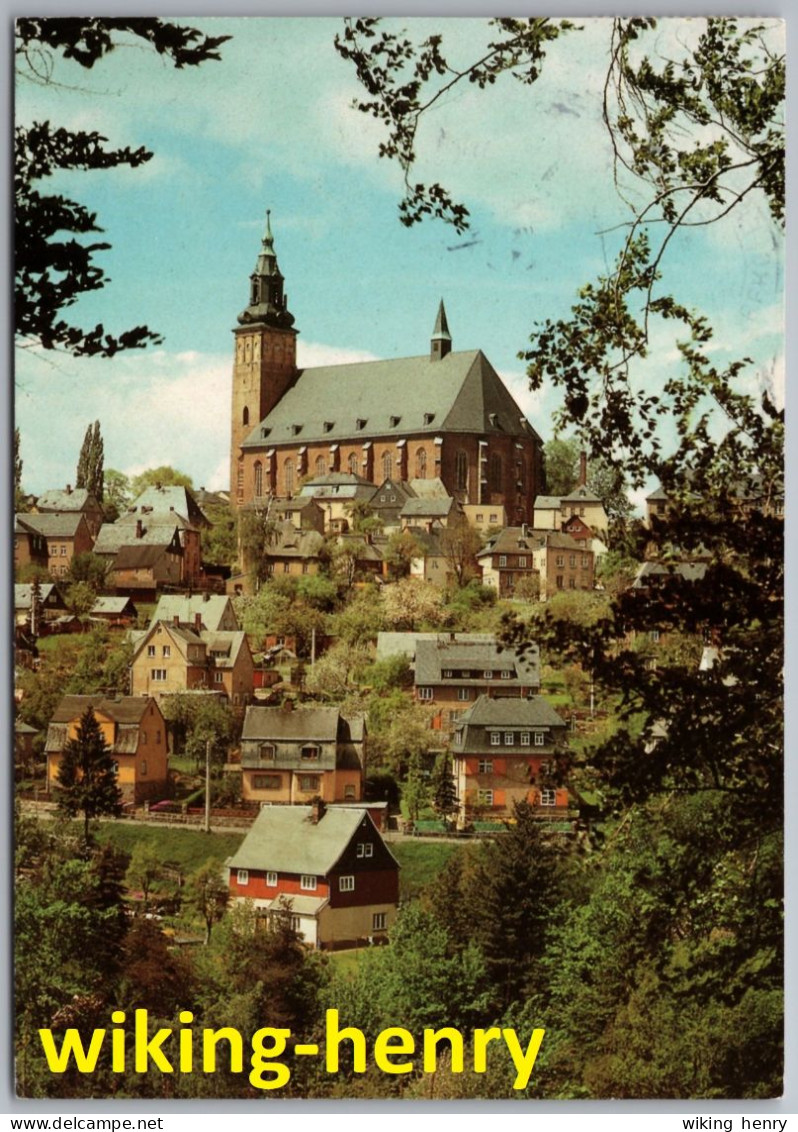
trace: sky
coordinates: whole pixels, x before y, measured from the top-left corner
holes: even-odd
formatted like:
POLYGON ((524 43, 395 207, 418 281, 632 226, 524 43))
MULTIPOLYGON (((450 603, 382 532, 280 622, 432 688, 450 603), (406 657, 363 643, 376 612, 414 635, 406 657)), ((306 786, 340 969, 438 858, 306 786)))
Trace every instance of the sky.
MULTIPOLYGON (((549 388, 531 394, 519 355, 538 321, 567 316, 580 288, 610 264, 629 215, 614 186, 608 138, 601 122, 601 94, 607 63, 609 23, 594 19, 550 47, 541 79, 531 88, 506 78, 487 90, 459 88, 428 115, 419 131, 417 180, 438 180, 469 207, 472 228, 463 236, 438 221, 406 228, 398 220, 402 173, 378 156, 380 125, 350 107, 360 91, 352 67, 334 51, 337 18, 184 19, 211 35, 230 35, 219 61, 177 71, 143 46, 130 42, 88 71, 58 58, 48 85, 18 75, 16 118, 98 130, 115 145, 147 146, 156 156, 140 168, 63 175, 50 187, 72 193, 96 212, 112 249, 97 256, 111 282, 72 308, 68 315, 86 327, 100 321, 113 333, 144 323, 164 336, 163 346, 106 359, 78 359, 33 347, 16 351, 15 400, 26 491, 37 493, 72 481, 86 425, 100 419, 107 465, 129 474, 170 463, 210 490, 228 487, 232 330, 244 306, 268 207, 290 309, 296 318, 300 366, 426 353, 439 299, 444 298, 454 349, 482 348, 543 438, 550 439, 560 394, 549 388)), ((724 223, 686 232, 673 242, 664 265, 682 300, 706 312, 715 326, 718 359, 750 356, 749 385, 783 384, 783 244, 763 202, 752 197, 724 223)), ((485 42, 485 21, 469 18, 401 20, 414 40, 441 30, 453 60, 470 60, 485 42)), ((655 48, 663 56, 694 34, 700 21, 666 20, 659 24, 655 48)), ((675 359, 673 339, 654 339, 646 380, 661 382, 675 359)))

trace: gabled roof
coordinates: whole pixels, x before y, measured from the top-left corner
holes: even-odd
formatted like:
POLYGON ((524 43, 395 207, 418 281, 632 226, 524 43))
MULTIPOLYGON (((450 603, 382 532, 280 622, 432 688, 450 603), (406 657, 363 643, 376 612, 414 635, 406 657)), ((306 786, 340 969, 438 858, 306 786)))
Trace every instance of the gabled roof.
POLYGON ((161 545, 150 545, 131 544, 122 546, 118 551, 111 568, 113 570, 156 567, 169 551, 170 547, 161 545))
POLYGON ((94 546, 94 553, 110 555, 116 554, 121 547, 128 545, 150 545, 164 548, 175 545, 175 552, 182 552, 179 541, 178 525, 173 514, 168 522, 153 522, 150 517, 143 518, 141 536, 137 538, 135 523, 127 522, 106 523, 100 528, 94 546))
POLYGON ((562 503, 574 503, 578 502, 602 504, 601 499, 585 485, 581 485, 560 499, 562 503))
POLYGON ((287 530, 283 530, 278 541, 268 546, 264 554, 267 558, 271 557, 307 559, 318 558, 325 542, 324 535, 314 530, 297 530, 289 525, 287 530))
POLYGON ((277 707, 247 706, 241 740, 263 739, 335 741, 338 735, 340 712, 336 707, 303 707, 292 710, 277 707))
POLYGON ((419 517, 447 517, 454 506, 456 501, 451 497, 447 496, 443 498, 438 497, 428 498, 408 498, 400 511, 400 517, 406 518, 419 517))
MULTIPOLYGON (((31 609, 33 583, 14 583, 14 610, 31 609)), ((56 602, 49 602, 50 605, 64 603, 60 601, 60 595, 54 583, 41 583, 39 587, 41 605, 44 605, 55 591, 56 602)))
POLYGON ((671 578, 691 582, 701 580, 706 574, 708 565, 706 561, 694 562, 688 562, 684 561, 668 563, 663 563, 650 561, 642 564, 638 570, 632 583, 632 588, 638 589, 646 587, 652 579, 663 580, 671 578))
POLYGON ((229 867, 323 876, 330 873, 361 826, 376 832, 370 817, 362 808, 328 807, 315 825, 312 820, 312 806, 270 806, 262 809, 240 847, 228 863, 229 867))
POLYGON ((530 643, 521 656, 514 648, 502 646, 494 639, 484 642, 439 640, 435 641, 418 641, 415 654, 415 686, 445 683, 451 681, 459 685, 484 684, 484 671, 498 672, 512 670, 513 676, 509 679, 496 678, 495 682, 497 689, 519 686, 540 685, 539 650, 537 645, 530 643), (468 670, 476 674, 466 679, 456 675, 448 678, 443 675, 445 670, 459 671, 468 670))
POLYGON ((101 596, 96 599, 95 603, 90 612, 91 615, 112 614, 123 614, 129 607, 132 612, 135 608, 130 597, 126 596, 101 596))
POLYGON ((553 509, 557 510, 560 508, 561 498, 558 496, 550 496, 538 495, 534 501, 534 510, 542 509, 541 510, 553 509))
POLYGON ((294 384, 244 441, 244 448, 263 448, 279 444, 332 443, 361 436, 364 441, 376 437, 425 433, 433 435, 439 431, 538 436, 481 350, 450 353, 433 361, 429 355, 313 368, 300 371, 294 384))
POLYGON ((128 515, 132 512, 136 515, 155 514, 164 515, 173 512, 187 520, 194 527, 204 527, 210 525, 188 487, 175 485, 152 485, 144 490, 133 502, 128 511, 128 515))
POLYGON ((57 489, 48 491, 39 496, 36 502, 37 509, 41 512, 81 512, 88 509, 102 509, 100 504, 94 496, 85 488, 75 488, 69 490, 57 489))
POLYGON ((449 493, 442 480, 438 477, 432 477, 434 478, 424 479, 415 478, 408 481, 404 486, 410 489, 410 495, 422 499, 434 499, 447 498, 449 493))
POLYGON ((46 537, 53 537, 70 538, 74 537, 81 523, 85 523, 83 512, 75 512, 63 513, 59 512, 51 513, 42 514, 26 513, 22 524, 37 533, 46 537))
POLYGON ((214 666, 218 669, 233 669, 242 650, 247 647, 247 640, 246 635, 242 630, 233 632, 202 632, 200 636, 207 647, 208 656, 213 658, 214 666))
POLYGON ((51 719, 52 723, 69 723, 80 717, 90 705, 96 712, 101 712, 120 724, 131 724, 138 723, 152 701, 150 697, 138 696, 108 697, 102 694, 92 695, 65 695, 59 703, 51 719))
POLYGON ((585 552, 583 545, 567 533, 541 529, 534 529, 523 527, 506 527, 492 538, 484 548, 478 552, 477 559, 497 554, 522 554, 546 548, 585 552))
POLYGON ((367 479, 355 473, 343 473, 339 472, 315 476, 303 483, 299 493, 300 498, 308 498, 328 500, 353 500, 362 499, 367 501, 373 496, 375 484, 367 479))
POLYGON ((164 595, 160 597, 150 622, 152 624, 159 620, 173 622, 176 615, 181 623, 194 623, 195 614, 200 614, 202 627, 210 631, 218 630, 222 619, 231 614, 237 627, 238 623, 230 598, 224 595, 212 595, 199 593, 188 595, 164 595))
POLYGON ((457 722, 456 730, 470 725, 524 729, 534 727, 566 727, 565 722, 543 696, 537 696, 530 698, 506 697, 496 698, 481 694, 469 710, 465 712, 457 722))
MULTIPOLYGON (((381 660, 396 656, 404 656, 412 661, 419 641, 444 641, 451 638, 451 634, 442 634, 434 632, 378 632, 376 658, 381 660)), ((495 640, 492 634, 480 633, 457 633, 453 635, 456 641, 481 642, 491 642, 495 640)))

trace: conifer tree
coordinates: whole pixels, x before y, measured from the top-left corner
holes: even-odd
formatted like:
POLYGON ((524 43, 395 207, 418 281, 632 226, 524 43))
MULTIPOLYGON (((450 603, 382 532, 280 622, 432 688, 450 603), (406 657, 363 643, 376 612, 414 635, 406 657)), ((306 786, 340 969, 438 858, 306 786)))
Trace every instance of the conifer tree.
POLYGON ((75 483, 77 488, 86 488, 88 475, 90 450, 92 438, 92 427, 90 423, 86 431, 80 452, 77 465, 75 483))
POLYGON ((66 743, 58 771, 56 792, 59 812, 72 819, 82 812, 84 820, 84 840, 89 842, 89 821, 102 815, 117 816, 121 809, 121 797, 111 750, 105 740, 93 709, 90 705, 83 714, 77 728, 76 737, 66 743))
POLYGON ((458 809, 458 800, 449 756, 444 752, 439 755, 434 766, 431 783, 432 795, 432 806, 438 816, 447 821, 458 809))

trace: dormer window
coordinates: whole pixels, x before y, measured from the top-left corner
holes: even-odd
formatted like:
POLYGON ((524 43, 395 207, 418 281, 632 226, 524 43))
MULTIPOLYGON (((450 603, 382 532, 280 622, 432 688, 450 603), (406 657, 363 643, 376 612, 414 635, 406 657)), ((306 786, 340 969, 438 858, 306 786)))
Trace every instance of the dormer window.
POLYGON ((367 419, 359 418, 356 421, 356 428, 362 431, 366 427, 367 423, 367 419))
POLYGON ((314 745, 304 745, 301 750, 301 757, 303 762, 318 761, 320 754, 320 750, 318 746, 314 745))
POLYGON ((331 432, 334 427, 334 422, 330 421, 325 421, 323 424, 323 429, 325 433, 331 432))
POLYGON ((262 427, 261 430, 261 438, 266 438, 270 435, 271 429, 270 427, 262 427))
POLYGON ((431 425, 434 421, 435 417, 435 413, 424 413, 424 425, 427 426, 431 425))
POLYGON ((401 416, 392 415, 390 418, 390 425, 393 429, 398 426, 401 420, 401 416))
POLYGON ((296 424, 296 423, 291 426, 292 435, 297 436, 302 432, 303 426, 302 424, 296 424))

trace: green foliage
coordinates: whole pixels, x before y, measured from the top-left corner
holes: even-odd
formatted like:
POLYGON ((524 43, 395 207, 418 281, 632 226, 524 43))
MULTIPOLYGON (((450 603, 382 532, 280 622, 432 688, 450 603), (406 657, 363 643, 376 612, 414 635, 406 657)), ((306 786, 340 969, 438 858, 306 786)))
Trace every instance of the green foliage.
POLYGON ((92 552, 84 552, 73 557, 67 571, 67 578, 74 583, 85 583, 90 587, 94 595, 102 591, 105 585, 108 568, 107 559, 92 552))
POLYGON ((454 780, 451 760, 447 753, 443 752, 437 757, 433 770, 430 783, 432 807, 437 815, 445 820, 451 819, 458 809, 458 800, 454 780))
POLYGON ((206 932, 205 941, 206 946, 210 941, 212 929, 224 916, 229 900, 229 891, 227 885, 221 875, 218 864, 211 860, 202 865, 187 879, 186 892, 187 903, 194 908, 204 923, 206 932))
POLYGON ((95 420, 93 429, 91 423, 87 428, 77 465, 76 474, 76 487, 86 489, 99 503, 103 503, 104 485, 104 447, 100 429, 100 422, 95 420))
POLYGON ((141 890, 143 897, 145 914, 148 910, 149 900, 149 894, 153 884, 159 880, 162 875, 162 861, 151 845, 145 842, 138 842, 135 847, 129 861, 126 880, 129 886, 141 890))
POLYGON ((105 469, 103 480, 103 497, 105 513, 107 521, 114 522, 125 512, 131 500, 131 493, 129 477, 115 469, 105 469))
MULTIPOLYGON (((107 140, 97 131, 71 130, 43 121, 15 128, 15 332, 23 342, 38 342, 47 349, 63 348, 76 355, 112 356, 119 351, 162 341, 159 336, 141 325, 116 336, 106 333, 102 323, 87 331, 64 320, 61 313, 86 293, 103 288, 106 279, 94 256, 111 245, 103 242, 82 243, 80 237, 94 236, 102 231, 92 211, 59 193, 43 195, 36 185, 47 177, 59 178, 64 171, 88 171, 128 166, 134 169, 153 156, 145 147, 107 149, 107 140)), ((151 18, 24 18, 15 22, 17 77, 37 83, 53 82, 57 55, 89 69, 128 37, 145 42, 179 68, 219 58, 218 48, 226 37, 206 38, 194 29, 151 18)))
POLYGON ((249 509, 239 511, 238 520, 238 540, 243 570, 253 576, 258 583, 266 582, 269 577, 267 552, 278 536, 278 525, 264 512, 249 509))
POLYGON ((168 465, 162 465, 155 468, 148 469, 133 477, 130 481, 130 492, 134 500, 148 488, 159 484, 163 486, 181 486, 191 489, 193 485, 192 477, 185 473, 168 465))
POLYGON ((85 619, 94 605, 96 598, 96 592, 88 582, 78 581, 68 587, 65 597, 65 603, 70 612, 80 619, 85 619))
MULTIPOLYGON (((239 621, 244 631, 261 641, 269 634, 295 638, 298 656, 305 657, 310 655, 313 632, 319 633, 324 632, 326 623, 324 614, 316 607, 298 597, 297 581, 292 578, 274 578, 265 583, 256 595, 236 598, 234 603, 239 621)), ((316 601, 321 591, 316 591, 316 601)))
POLYGON ((367 586, 350 594, 343 608, 330 616, 328 620, 328 630, 332 636, 338 637, 350 644, 363 643, 376 640, 377 634, 386 628, 387 624, 377 590, 375 586, 367 586))
POLYGON ((89 823, 95 818, 106 815, 118 815, 121 811, 121 793, 117 784, 117 777, 111 749, 105 741, 92 707, 88 706, 76 729, 76 737, 67 741, 64 747, 59 766, 55 793, 59 813, 71 818, 82 812, 84 821, 84 841, 89 842, 89 823))
POLYGON ((25 494, 22 488, 22 476, 23 462, 21 457, 20 444, 20 435, 19 428, 15 427, 14 433, 13 471, 14 477, 14 507, 15 513, 20 513, 27 510, 27 506, 25 494))
POLYGON ((173 734, 176 750, 193 759, 197 769, 205 764, 207 742, 211 742, 211 763, 218 771, 227 759, 229 746, 236 741, 240 733, 240 724, 227 700, 214 695, 197 695, 178 693, 165 698, 162 705, 162 712, 173 734))
POLYGON ((384 561, 388 564, 390 579, 397 580, 405 577, 409 574, 412 561, 422 556, 423 552, 418 541, 409 530, 394 531, 388 538, 384 550, 384 561))
POLYGON ((220 506, 203 506, 203 512, 212 526, 201 530, 201 546, 203 562, 234 567, 238 561, 237 517, 231 504, 220 506))
POLYGON ((361 674, 362 682, 379 695, 387 693, 395 689, 407 689, 412 687, 413 681, 413 674, 409 660, 404 655, 396 655, 373 663, 364 668, 361 674))

